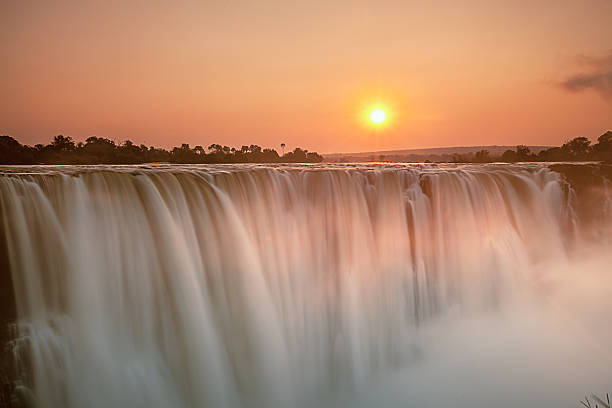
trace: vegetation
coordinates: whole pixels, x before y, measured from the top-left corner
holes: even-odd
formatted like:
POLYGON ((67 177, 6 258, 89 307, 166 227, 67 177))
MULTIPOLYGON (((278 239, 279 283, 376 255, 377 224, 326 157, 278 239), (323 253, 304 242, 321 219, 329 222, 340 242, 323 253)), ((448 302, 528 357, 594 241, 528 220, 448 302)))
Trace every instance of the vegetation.
POLYGON ((284 154, 285 143, 281 144, 283 151, 283 156, 279 156, 275 149, 263 149, 258 145, 243 146, 239 149, 212 143, 206 150, 201 146, 196 146, 192 148, 187 143, 169 150, 152 146, 148 147, 143 144, 139 146, 128 140, 119 145, 109 139, 93 136, 86 139, 85 143, 77 143, 69 136, 58 135, 47 145, 38 144, 34 146, 23 145, 10 136, 0 136, 0 164, 132 164, 158 162, 181 163, 274 163, 279 162, 286 163, 321 162, 324 158, 317 153, 297 148, 290 152, 284 154))
POLYGON ((477 152, 473 154, 457 155, 453 155, 453 162, 461 163, 474 162, 478 163, 499 162, 535 162, 539 161, 544 162, 579 161, 599 161, 612 163, 612 131, 608 131, 597 138, 597 143, 591 145, 591 141, 585 137, 577 137, 567 142, 559 147, 554 147, 543 150, 536 154, 531 152, 529 148, 524 145, 518 145, 515 150, 507 150, 500 156, 496 157, 490 155, 489 151, 483 150, 477 152))
POLYGON ((588 398, 588 397, 585 396, 585 400, 584 401, 580 400, 581 405, 587 408, 598 408, 600 403, 602 407, 603 408, 611 408, 610 398, 608 393, 606 393, 606 399, 605 403, 602 399, 597 396, 593 394, 591 395, 595 402, 597 402, 594 407, 592 405, 588 398))
MULTIPOLYGON (((98 137, 88 137, 84 143, 77 143, 70 137, 58 135, 47 145, 38 144, 34 146, 22 145, 11 136, 0 136, 0 164, 133 164, 158 162, 181 163, 314 163, 323 161, 323 157, 317 153, 297 148, 285 154, 285 144, 281 143, 282 157, 275 150, 267 148, 263 149, 258 145, 243 146, 239 149, 213 143, 205 149, 201 146, 190 147, 187 143, 169 150, 152 146, 136 145, 128 140, 119 145, 109 139, 98 137)), ((608 131, 597 138, 597 142, 593 144, 585 137, 577 137, 558 147, 554 147, 534 153, 526 146, 520 145, 514 150, 507 150, 500 156, 492 156, 488 150, 481 150, 475 153, 453 155, 449 161, 459 163, 520 162, 538 162, 600 161, 612 164, 612 131, 608 131)))

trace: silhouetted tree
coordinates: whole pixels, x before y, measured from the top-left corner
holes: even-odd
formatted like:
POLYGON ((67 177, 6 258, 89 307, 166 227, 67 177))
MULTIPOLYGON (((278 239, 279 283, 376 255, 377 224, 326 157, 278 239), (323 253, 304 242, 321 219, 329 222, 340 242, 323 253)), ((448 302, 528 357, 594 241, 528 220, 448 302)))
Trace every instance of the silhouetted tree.
POLYGON ((222 152, 223 149, 221 145, 219 144, 212 144, 208 146, 208 148, 209 152, 213 153, 217 153, 222 152))
POLYGON ((273 149, 265 148, 267 149, 263 149, 263 161, 267 163, 276 162, 280 161, 280 157, 277 152, 273 149))
POLYGON ((92 136, 86 139, 86 142, 82 150, 85 156, 87 163, 93 163, 108 164, 119 163, 116 159, 116 147, 115 142, 109 139, 92 136))
POLYGON ((531 154, 530 150, 527 146, 523 145, 518 145, 516 149, 516 156, 518 161, 531 161, 536 158, 531 154))
POLYGON ((567 155, 569 160, 586 160, 590 151, 590 141, 585 137, 578 137, 569 141, 561 146, 561 150, 567 155))
POLYGON ((601 160, 607 162, 612 163, 612 131, 608 131, 597 138, 598 143, 594 144, 591 151, 592 155, 595 160, 601 160))
POLYGON ((315 152, 307 152, 307 162, 313 163, 317 163, 322 162, 324 158, 322 156, 315 152))
POLYGON ((66 137, 62 135, 58 135, 53 138, 51 145, 52 150, 59 152, 62 151, 73 151, 75 148, 75 144, 70 136, 66 137))
POLYGON ((516 152, 512 150, 506 150, 502 155, 501 159, 505 162, 514 162, 518 161, 516 152))
MULTIPOLYGON (((0 164, 107 164, 161 162, 182 163, 262 163, 283 162, 288 163, 309 162, 314 163, 323 161, 322 155, 298 147, 281 156, 273 149, 263 148, 254 144, 242 146, 238 149, 218 144, 208 145, 208 154, 201 145, 191 148, 189 144, 184 143, 179 147, 175 147, 170 151, 152 146, 147 148, 144 144, 138 146, 128 139, 118 146, 110 139, 93 136, 87 138, 84 143, 76 143, 70 136, 56 135, 48 145, 37 144, 33 147, 21 144, 13 138, 5 135, 0 137, 0 164)), ((542 150, 535 156, 526 145, 518 145, 515 150, 507 150, 500 156, 494 157, 486 150, 481 150, 474 153, 440 156, 440 160, 459 162, 480 162, 503 161, 507 162, 528 161, 563 161, 592 160, 612 162, 612 131, 608 131, 598 137, 597 142, 592 145, 586 137, 577 137, 560 146, 542 150)), ((401 157, 406 161, 413 161, 420 156, 401 157)), ((286 143, 282 143, 280 148, 284 149, 286 143)))
POLYGON ((491 162, 490 153, 488 150, 480 150, 475 153, 474 161, 482 163, 491 162))
POLYGON ((8 135, 0 136, 0 164, 35 164, 36 162, 35 156, 39 151, 35 148, 30 148, 27 146, 23 146, 16 140, 8 135))
POLYGON ((538 156, 538 160, 543 161, 563 161, 564 159, 564 155, 565 155, 563 151, 560 147, 555 147, 547 149, 546 149, 539 152, 538 156))

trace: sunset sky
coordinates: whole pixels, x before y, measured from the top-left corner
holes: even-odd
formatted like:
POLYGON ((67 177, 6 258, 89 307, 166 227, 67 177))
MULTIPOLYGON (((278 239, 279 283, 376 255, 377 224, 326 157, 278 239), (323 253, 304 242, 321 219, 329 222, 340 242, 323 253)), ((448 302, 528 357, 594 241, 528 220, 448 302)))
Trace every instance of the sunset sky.
POLYGON ((207 146, 212 143, 234 146, 253 144, 278 148, 283 141, 289 149, 298 146, 325 153, 460 145, 527 144, 557 145, 575 136, 594 138, 612 128, 612 0, 550 1, 289 1, 245 2, 223 1, 53 1, 1 0, 0 5, 0 90, 0 134, 8 134, 27 144, 46 143, 56 134, 68 135, 79 141, 92 135, 168 147, 182 143, 207 146), (368 111, 382 105, 388 116, 384 126, 374 127, 367 119, 368 111))

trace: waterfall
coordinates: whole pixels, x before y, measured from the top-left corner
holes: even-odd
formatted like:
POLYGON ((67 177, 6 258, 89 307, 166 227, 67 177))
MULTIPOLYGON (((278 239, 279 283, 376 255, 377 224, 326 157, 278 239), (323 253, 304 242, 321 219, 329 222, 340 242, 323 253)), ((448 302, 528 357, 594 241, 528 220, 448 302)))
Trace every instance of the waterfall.
POLYGON ((537 302, 550 263, 569 264, 583 241, 573 200, 577 198, 560 174, 538 165, 435 166, 377 165, 293 166, 151 166, 140 166, 3 168, 0 178, 1 232, 6 245, 6 267, 10 269, 20 333, 27 338, 32 390, 40 407, 305 407, 325 404, 325 396, 356 390, 374 378, 419 364, 424 331, 447 317, 500 312, 510 305, 537 302))

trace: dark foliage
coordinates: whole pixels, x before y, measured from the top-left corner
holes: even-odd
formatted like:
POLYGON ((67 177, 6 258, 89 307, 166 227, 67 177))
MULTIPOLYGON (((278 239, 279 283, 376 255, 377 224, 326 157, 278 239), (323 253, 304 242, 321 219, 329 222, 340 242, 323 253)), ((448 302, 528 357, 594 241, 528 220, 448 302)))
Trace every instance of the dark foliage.
POLYGON ((524 145, 518 145, 515 150, 507 150, 500 156, 491 156, 487 150, 482 150, 475 153, 463 155, 458 154, 453 156, 453 162, 462 163, 510 162, 554 162, 583 161, 599 161, 608 163, 612 163, 612 131, 608 131, 597 138, 597 143, 591 145, 591 141, 585 137, 577 137, 567 142, 559 147, 554 147, 541 151, 537 154, 531 152, 529 148, 524 145))
POLYGON ((321 162, 324 158, 317 153, 298 148, 281 156, 273 149, 263 149, 258 145, 243 146, 239 149, 222 146, 218 144, 212 144, 205 150, 201 145, 191 148, 187 143, 169 150, 152 146, 148 147, 142 144, 139 146, 128 140, 120 145, 109 139, 93 136, 86 139, 85 143, 77 143, 69 136, 58 135, 47 145, 38 144, 33 147, 21 144, 11 136, 0 136, 0 164, 133 164, 158 162, 181 163, 299 163, 307 162, 312 163, 321 162))

